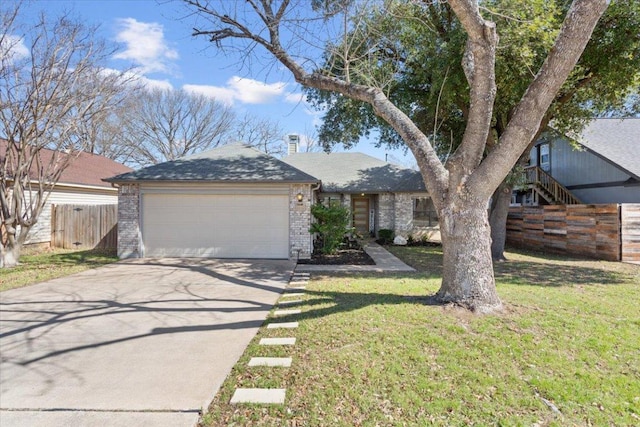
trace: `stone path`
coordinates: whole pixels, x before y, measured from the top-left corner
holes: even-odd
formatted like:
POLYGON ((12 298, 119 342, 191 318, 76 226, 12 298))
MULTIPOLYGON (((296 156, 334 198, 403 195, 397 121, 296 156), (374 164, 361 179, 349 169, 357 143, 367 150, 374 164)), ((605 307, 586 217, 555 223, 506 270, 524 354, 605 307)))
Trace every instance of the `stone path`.
MULTIPOLYGON (((230 401, 231 404, 285 404, 286 389, 237 388, 230 401)), ((303 304, 304 291, 310 277, 309 273, 294 272, 285 290, 278 303, 278 307, 287 307, 293 305, 303 304)), ((247 366, 252 367, 264 366, 279 369, 290 367, 293 361, 291 357, 252 357, 247 366)), ((285 337, 281 338, 263 338, 259 341, 259 345, 272 346, 293 346, 296 342, 296 337, 285 337)), ((275 322, 267 324, 267 329, 297 329, 299 322, 275 322)), ((286 309, 278 308, 270 314, 274 318, 302 313, 300 309, 286 309)))
POLYGON ((305 272, 329 271, 336 272, 364 271, 373 272, 415 272, 415 269, 409 266, 393 255, 381 246, 374 242, 365 243, 364 250, 374 261, 376 265, 322 265, 300 264, 296 265, 296 271, 305 272))

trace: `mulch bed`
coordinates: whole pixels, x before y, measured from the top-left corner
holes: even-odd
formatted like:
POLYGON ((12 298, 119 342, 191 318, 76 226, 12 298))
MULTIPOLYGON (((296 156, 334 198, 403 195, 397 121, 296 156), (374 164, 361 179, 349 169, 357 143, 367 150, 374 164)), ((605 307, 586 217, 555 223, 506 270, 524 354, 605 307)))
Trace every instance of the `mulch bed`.
POLYGON ((350 249, 346 250, 340 250, 336 255, 313 254, 311 259, 307 260, 299 260, 298 264, 325 265, 375 265, 373 259, 363 250, 350 249))

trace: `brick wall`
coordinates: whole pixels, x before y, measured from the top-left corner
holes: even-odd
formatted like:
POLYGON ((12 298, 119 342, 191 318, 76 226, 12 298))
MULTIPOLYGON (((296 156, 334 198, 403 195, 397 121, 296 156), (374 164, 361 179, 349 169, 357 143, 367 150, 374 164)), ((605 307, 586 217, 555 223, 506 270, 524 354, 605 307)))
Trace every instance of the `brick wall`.
POLYGON ((294 260, 299 259, 307 259, 311 257, 312 249, 312 238, 309 230, 311 225, 311 214, 310 209, 312 201, 311 189, 311 185, 291 185, 289 193, 289 234, 290 258, 294 260), (296 199, 299 193, 303 193, 303 200, 301 203, 296 199))
POLYGON ((118 257, 122 259, 125 258, 135 258, 140 257, 140 249, 141 235, 139 226, 140 222, 139 213, 140 215, 140 195, 139 186, 135 184, 120 185, 118 197, 118 257))
POLYGON ((378 229, 395 229, 394 200, 394 193, 380 193, 378 197, 378 209, 376 213, 377 216, 376 221, 378 225, 378 229))
POLYGON ((413 204, 412 195, 408 193, 396 193, 394 199, 394 216, 395 214, 394 228, 395 234, 406 238, 411 233, 413 226, 413 204))

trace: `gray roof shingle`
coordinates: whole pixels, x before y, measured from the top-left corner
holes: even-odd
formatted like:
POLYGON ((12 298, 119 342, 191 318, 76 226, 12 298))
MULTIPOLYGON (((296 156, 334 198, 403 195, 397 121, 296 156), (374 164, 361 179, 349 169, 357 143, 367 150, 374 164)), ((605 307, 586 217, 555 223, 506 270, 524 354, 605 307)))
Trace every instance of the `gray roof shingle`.
POLYGON ((624 119, 596 119, 588 124, 579 137, 575 138, 576 141, 596 154, 617 165, 635 177, 636 179, 640 179, 640 118, 628 118, 624 119))
POLYGON ((417 171, 388 163, 362 153, 296 153, 283 159, 283 161, 321 180, 323 192, 350 193, 395 192, 417 192, 426 190, 421 174, 417 171))
POLYGON ((203 182, 246 182, 250 183, 265 182, 274 182, 317 183, 318 179, 286 163, 247 145, 239 143, 234 143, 172 161, 165 162, 137 170, 133 172, 122 174, 106 179, 107 182, 122 183, 141 181, 154 181, 203 182))

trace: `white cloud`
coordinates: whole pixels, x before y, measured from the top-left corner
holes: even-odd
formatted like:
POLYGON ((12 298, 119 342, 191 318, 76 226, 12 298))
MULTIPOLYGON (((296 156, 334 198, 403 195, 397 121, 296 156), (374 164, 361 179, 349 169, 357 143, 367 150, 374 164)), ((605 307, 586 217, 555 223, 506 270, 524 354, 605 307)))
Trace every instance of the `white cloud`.
POLYGON ((226 84, 235 92, 235 97, 242 102, 250 104, 265 104, 271 102, 281 95, 284 91, 286 84, 281 82, 270 84, 263 83, 256 80, 243 78, 234 75, 226 84))
POLYGON ((123 72, 112 68, 105 68, 100 71, 106 75, 122 75, 124 79, 134 85, 139 85, 148 90, 158 89, 165 90, 170 90, 174 88, 168 80, 150 79, 141 74, 140 70, 131 70, 123 72))
POLYGON ((285 95, 285 101, 289 103, 295 104, 304 103, 306 102, 306 95, 303 93, 294 93, 290 92, 285 95))
POLYGON ((8 59, 12 62, 18 60, 29 57, 30 53, 22 38, 17 36, 7 35, 2 38, 0 46, 0 54, 3 58, 8 59))
POLYGON ((173 67, 172 62, 178 58, 177 51, 169 47, 164 37, 163 26, 157 23, 147 23, 138 21, 132 18, 126 18, 118 20, 118 25, 120 30, 116 36, 116 41, 126 44, 126 50, 115 55, 114 58, 119 59, 129 60, 140 67, 142 73, 163 72, 165 73, 170 72, 173 67))
POLYGON ((150 79, 143 76, 139 76, 139 82, 147 89, 151 90, 156 89, 165 90, 169 90, 173 89, 172 84, 167 80, 150 79))
POLYGON ((202 85, 191 85, 187 84, 182 87, 186 92, 202 95, 207 97, 212 98, 219 102, 229 105, 232 105, 235 97, 235 92, 230 89, 222 87, 202 85))
MULTIPOLYGON (((286 83, 280 82, 269 84, 264 83, 256 80, 243 78, 236 76, 229 79, 224 87, 219 86, 199 85, 184 85, 183 89, 190 92, 199 94, 213 98, 220 102, 231 105, 236 101, 248 104, 267 104, 275 101, 283 95, 286 87, 286 83)), ((288 100, 289 94, 285 94, 285 100, 288 100)))

